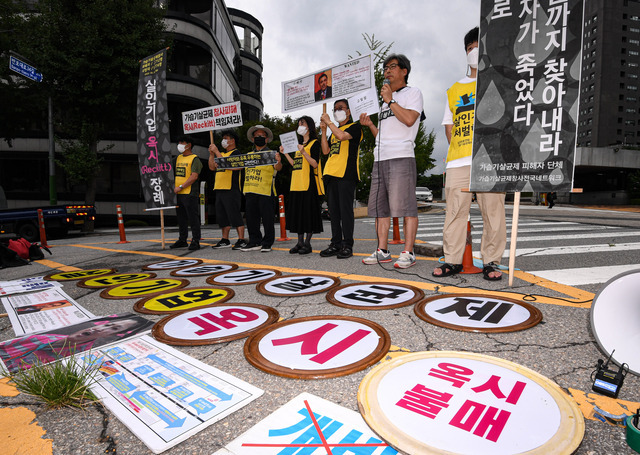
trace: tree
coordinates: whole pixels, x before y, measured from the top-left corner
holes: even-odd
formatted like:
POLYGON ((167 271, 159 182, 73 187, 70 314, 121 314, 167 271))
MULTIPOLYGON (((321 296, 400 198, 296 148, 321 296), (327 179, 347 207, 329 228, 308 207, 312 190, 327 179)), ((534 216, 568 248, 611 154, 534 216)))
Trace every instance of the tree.
MULTIPOLYGON (((88 183, 84 202, 92 205, 95 201, 96 161, 99 153, 97 145, 109 132, 132 131, 136 116, 136 100, 139 60, 166 46, 164 15, 165 11, 157 6, 155 0, 109 0, 65 0, 9 1, 3 7, 1 23, 2 29, 8 26, 16 32, 0 40, 3 67, 8 66, 5 62, 9 49, 27 57, 44 76, 43 82, 36 88, 34 84, 14 83, 0 83, 0 89, 4 105, 5 93, 25 97, 0 112, 1 135, 8 142, 22 130, 13 120, 30 107, 36 114, 35 119, 42 118, 47 106, 46 97, 51 94, 53 100, 56 135, 67 139, 62 145, 82 156, 74 163, 82 166, 74 171, 88 183), (82 168, 83 160, 88 165, 82 168)), ((71 164, 63 159, 63 168, 71 164)))
MULTIPOLYGON (((363 128, 364 137, 360 145, 360 181, 356 190, 356 199, 362 202, 367 202, 369 194, 371 174, 374 162, 373 151, 375 147, 375 139, 368 128, 363 128)), ((436 137, 433 131, 427 134, 421 121, 415 142, 415 151, 417 171, 418 177, 422 176, 426 171, 435 167, 435 160, 431 158, 436 137)), ((389 54, 394 43, 385 46, 382 41, 376 39, 373 33, 370 37, 366 32, 363 38, 374 60, 374 72, 376 87, 379 94, 384 80, 383 65, 384 61, 389 54)), ((370 117, 377 124, 377 114, 370 117)), ((358 56, 363 55, 360 51, 356 51, 358 56)), ((348 58, 354 58, 349 55, 348 58)))

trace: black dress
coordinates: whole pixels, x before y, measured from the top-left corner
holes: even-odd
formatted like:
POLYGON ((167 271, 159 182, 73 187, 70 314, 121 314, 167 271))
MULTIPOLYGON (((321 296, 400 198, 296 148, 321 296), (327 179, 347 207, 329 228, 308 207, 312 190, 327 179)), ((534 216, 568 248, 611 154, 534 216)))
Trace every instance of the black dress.
MULTIPOLYGON (((290 191, 289 198, 288 209, 286 213, 286 228, 291 232, 299 234, 323 232, 323 224, 321 216, 321 202, 317 187, 313 168, 309 165, 309 183, 307 191, 290 191)), ((319 141, 317 140, 310 146, 309 155, 320 164, 320 155, 321 149, 319 141)), ((303 172, 295 169, 293 172, 303 172)), ((306 160, 302 156, 302 160, 306 160)))

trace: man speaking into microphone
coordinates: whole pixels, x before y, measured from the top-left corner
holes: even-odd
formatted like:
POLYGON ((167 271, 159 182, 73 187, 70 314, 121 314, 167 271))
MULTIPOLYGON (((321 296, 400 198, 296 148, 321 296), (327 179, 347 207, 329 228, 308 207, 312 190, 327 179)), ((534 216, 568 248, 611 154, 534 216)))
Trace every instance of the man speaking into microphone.
POLYGON ((392 54, 385 59, 383 66, 385 81, 380 94, 383 101, 377 127, 367 114, 360 115, 360 124, 368 127, 376 139, 376 146, 374 150, 374 161, 368 205, 368 216, 376 218, 376 228, 378 240, 378 248, 372 255, 363 259, 363 264, 371 264, 392 262, 391 254, 387 249, 391 217, 404 217, 405 247, 393 266, 397 268, 407 268, 413 266, 416 261, 413 249, 418 226, 417 205, 415 194, 417 175, 414 147, 420 123, 424 118, 422 93, 418 88, 407 86, 408 78, 411 68, 409 59, 401 54, 392 54))

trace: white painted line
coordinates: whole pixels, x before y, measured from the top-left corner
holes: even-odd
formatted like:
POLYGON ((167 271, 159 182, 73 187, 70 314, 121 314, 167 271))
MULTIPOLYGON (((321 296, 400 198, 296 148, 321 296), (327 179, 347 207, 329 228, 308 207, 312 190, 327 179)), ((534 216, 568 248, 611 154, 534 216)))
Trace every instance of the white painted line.
POLYGON ((640 268, 640 264, 628 264, 630 265, 607 266, 603 266, 583 268, 574 268, 553 270, 531 271, 527 272, 542 278, 565 285, 575 286, 582 285, 604 283, 615 276, 627 271, 640 268))
MULTIPOLYGON (((611 246, 607 244, 583 245, 577 246, 551 247, 546 248, 543 246, 536 248, 518 248, 515 255, 519 257, 528 256, 563 255, 569 254, 592 253, 606 252, 607 253, 623 252, 640 250, 640 243, 621 243, 611 246)), ((508 257, 510 251, 506 250, 502 257, 508 257)))

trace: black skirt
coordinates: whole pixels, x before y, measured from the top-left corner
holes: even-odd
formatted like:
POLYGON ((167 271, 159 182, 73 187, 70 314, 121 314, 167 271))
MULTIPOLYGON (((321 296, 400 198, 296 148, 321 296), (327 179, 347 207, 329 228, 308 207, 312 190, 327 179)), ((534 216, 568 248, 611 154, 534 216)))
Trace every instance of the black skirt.
POLYGON ((317 193, 316 186, 312 180, 307 191, 291 191, 289 194, 289 200, 288 209, 286 213, 286 226, 289 231, 297 234, 314 233, 319 233, 323 232, 323 222, 321 216, 321 200, 317 193))

